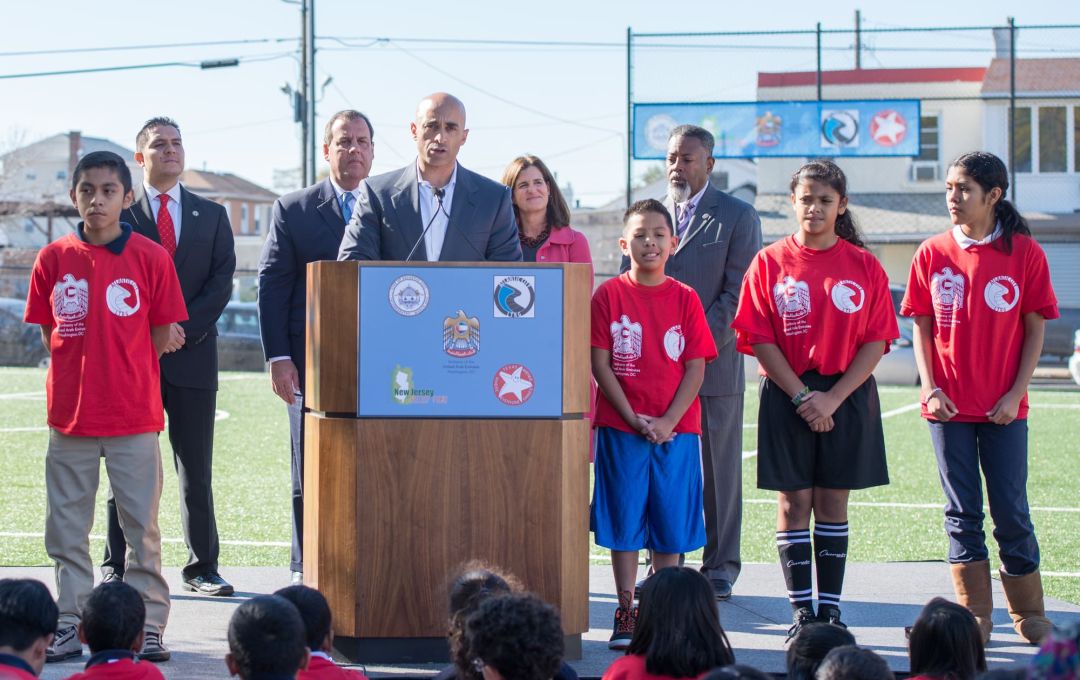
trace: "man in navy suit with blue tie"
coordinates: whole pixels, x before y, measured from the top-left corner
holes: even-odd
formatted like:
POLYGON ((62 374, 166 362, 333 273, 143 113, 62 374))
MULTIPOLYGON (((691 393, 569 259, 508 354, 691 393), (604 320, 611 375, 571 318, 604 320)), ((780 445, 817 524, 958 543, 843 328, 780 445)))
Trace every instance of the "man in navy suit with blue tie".
POLYGON ((333 114, 325 128, 323 151, 330 168, 329 178, 311 186, 279 198, 274 205, 271 228, 260 259, 258 308, 264 353, 269 365, 274 393, 288 405, 291 441, 292 513, 292 543, 290 563, 293 584, 302 582, 303 564, 303 448, 302 417, 305 341, 306 265, 311 262, 336 259, 346 226, 355 208, 361 181, 368 176, 374 153, 373 130, 368 118, 356 110, 344 110, 333 114))

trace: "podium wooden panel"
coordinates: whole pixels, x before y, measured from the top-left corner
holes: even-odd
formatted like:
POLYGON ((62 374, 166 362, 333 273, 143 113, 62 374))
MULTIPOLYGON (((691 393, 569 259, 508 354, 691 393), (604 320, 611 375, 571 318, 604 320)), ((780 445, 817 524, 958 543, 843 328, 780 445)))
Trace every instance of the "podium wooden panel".
MULTIPOLYGON (((588 628, 588 422, 579 416, 588 408, 590 282, 586 265, 536 265, 564 267, 563 418, 525 419, 357 418, 357 330, 358 262, 309 264, 308 337, 305 430, 304 582, 322 591, 332 606, 338 653, 357 661, 445 659, 447 589, 453 573, 468 559, 482 559, 513 572, 529 590, 560 608, 564 633, 573 645, 588 628)), ((507 268, 507 263, 486 265, 507 268)))

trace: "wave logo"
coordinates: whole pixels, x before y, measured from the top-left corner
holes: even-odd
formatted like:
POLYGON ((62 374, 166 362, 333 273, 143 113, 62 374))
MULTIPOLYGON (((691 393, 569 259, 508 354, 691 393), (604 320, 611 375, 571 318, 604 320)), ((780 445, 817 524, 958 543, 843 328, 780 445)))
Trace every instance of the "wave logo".
POLYGON ((534 310, 535 296, 535 276, 495 276, 494 281, 494 291, 493 295, 494 307, 494 317, 499 318, 532 318, 536 315, 534 310))

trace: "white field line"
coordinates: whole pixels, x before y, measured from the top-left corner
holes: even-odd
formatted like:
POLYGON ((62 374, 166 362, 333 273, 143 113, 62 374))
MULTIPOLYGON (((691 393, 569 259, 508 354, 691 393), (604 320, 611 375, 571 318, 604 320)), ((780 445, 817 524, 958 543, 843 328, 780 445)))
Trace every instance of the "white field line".
MULTIPOLYGON (((253 547, 290 547, 291 543, 283 541, 260 541, 238 540, 227 540, 223 539, 219 541, 222 545, 253 547)), ((0 538, 43 539, 44 535, 41 533, 23 532, 0 532, 0 538)), ((172 544, 184 544, 184 538, 169 538, 163 537, 161 542, 172 544)), ((97 540, 104 540, 106 536, 100 535, 91 535, 90 538, 97 540)))
POLYGON ((1046 571, 1041 571, 1041 574, 1045 576, 1059 577, 1076 578, 1080 578, 1080 572, 1068 572, 1046 571))
MULTIPOLYGON (((27 432, 44 432, 50 429, 46 426, 35 426, 31 427, 22 427, 0 428, 0 433, 27 432)), ((230 418, 230 413, 221 409, 217 409, 215 413, 215 421, 220 421, 230 418)))
MULTIPOLYGON (((944 503, 919 503, 885 502, 851 501, 847 505, 852 506, 879 508, 925 509, 943 510, 944 503)), ((1029 510, 1033 512, 1064 513, 1080 513, 1080 508, 1031 506, 1029 510)), ((751 498, 744 499, 744 503, 769 505, 778 503, 776 499, 751 498)), ((988 511, 988 505, 983 507, 988 511)))
POLYGON ((18 399, 25 400, 33 400, 44 399, 46 395, 44 391, 37 391, 33 392, 22 392, 16 393, 0 394, 0 400, 14 400, 18 399))

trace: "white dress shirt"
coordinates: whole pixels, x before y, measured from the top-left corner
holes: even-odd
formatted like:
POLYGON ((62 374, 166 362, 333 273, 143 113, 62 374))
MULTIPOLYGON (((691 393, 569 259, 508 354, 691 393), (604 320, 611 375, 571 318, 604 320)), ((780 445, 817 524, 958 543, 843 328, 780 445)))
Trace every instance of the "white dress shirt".
MULTIPOLYGON (((180 203, 181 193, 180 184, 178 181, 169 191, 165 192, 169 197, 167 204, 167 209, 172 219, 174 230, 176 245, 178 245, 180 241, 182 214, 180 203)), ((157 223, 157 217, 160 210, 161 203, 159 197, 162 192, 160 192, 150 185, 144 185, 144 190, 149 202, 155 221, 155 226, 157 223)))
POLYGON ((332 176, 329 179, 334 190, 336 199, 340 208, 343 210, 342 196, 346 193, 352 194, 353 198, 353 211, 355 215, 358 200, 360 194, 359 189, 359 185, 354 189, 350 191, 347 191, 341 188, 334 180, 332 176))
POLYGON ((444 193, 441 202, 443 209, 439 210, 439 199, 435 196, 434 189, 430 182, 423 180, 417 164, 417 176, 420 210, 422 224, 421 228, 425 227, 431 222, 424 239, 428 261, 438 261, 445 240, 456 182, 457 170, 456 162, 454 170, 449 182, 442 188, 444 193))

